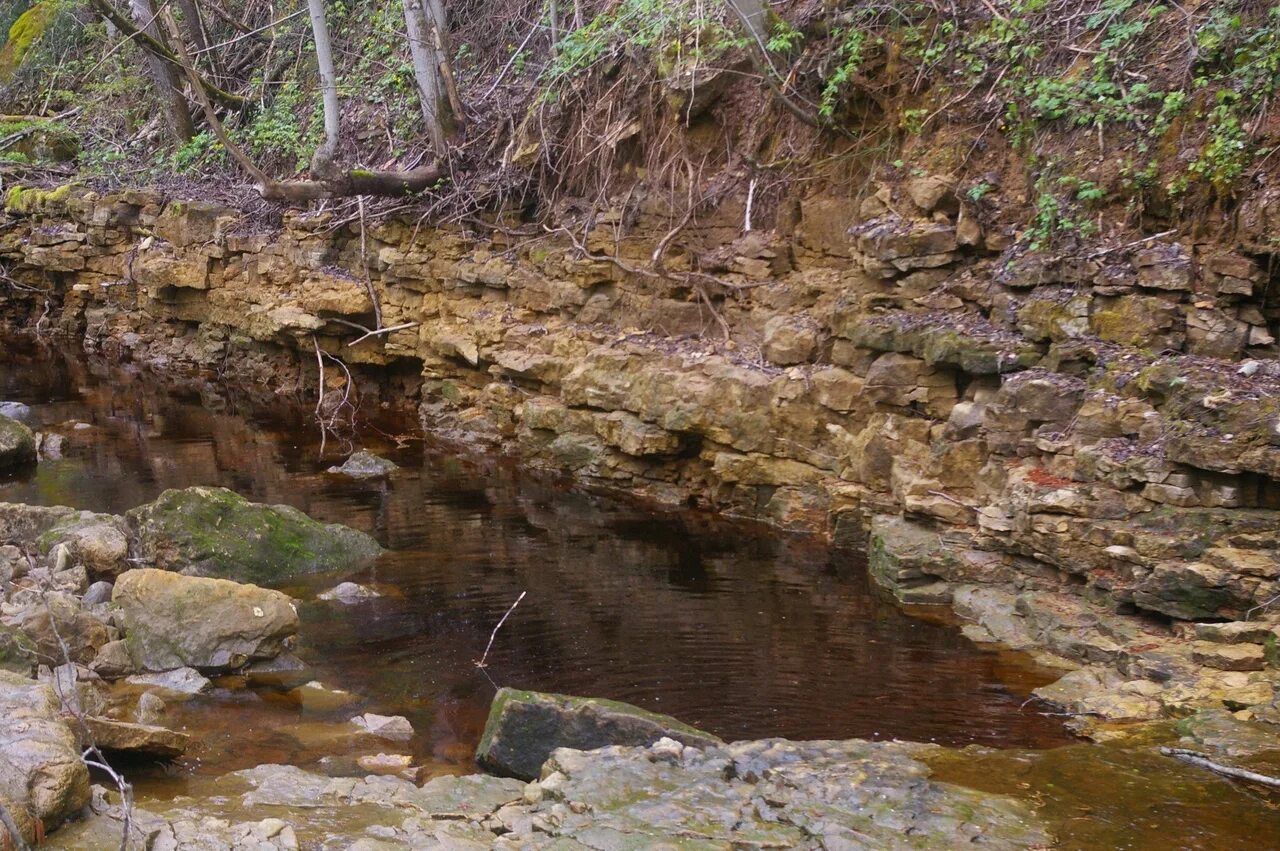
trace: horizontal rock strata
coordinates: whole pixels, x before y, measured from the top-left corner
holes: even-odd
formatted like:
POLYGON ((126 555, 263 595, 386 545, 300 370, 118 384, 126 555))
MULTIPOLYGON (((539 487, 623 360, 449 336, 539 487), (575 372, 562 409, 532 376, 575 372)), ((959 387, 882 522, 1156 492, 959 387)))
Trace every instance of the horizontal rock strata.
MULTIPOLYGON (((1243 676, 1246 699, 1194 682, 1162 710, 1254 706, 1277 682, 1268 654, 1184 646, 1169 624, 1270 618, 1280 591, 1280 369, 1276 367, 1277 281, 1255 209, 1232 244, 1167 238, 1059 254, 1026 251, 1004 233, 986 232, 963 197, 942 204, 885 186, 864 205, 822 195, 800 201, 791 223, 775 231, 741 233, 741 210, 727 202, 681 232, 705 276, 644 272, 669 218, 655 202, 633 221, 612 210, 574 242, 553 234, 529 241, 480 225, 440 230, 395 220, 360 229, 327 213, 287 215, 280 230, 246 230, 237 211, 155 194, 23 191, 0 238, 0 255, 17 276, 53 293, 50 326, 85 336, 86 345, 159 367, 215 368, 234 362, 239 377, 289 390, 317 387, 316 347, 402 392, 436 435, 519 454, 526 462, 675 505, 697 504, 862 546, 871 522, 876 577, 903 600, 957 602, 968 587, 1000 589, 1002 604, 984 607, 983 637, 1051 647, 1061 659, 1106 668, 1093 679, 1167 691, 1188 670, 1243 676), (1101 639, 1049 641, 1039 623, 1059 608, 1098 628, 1101 639), (365 336, 374 327, 375 298, 387 333, 365 336)), ((14 322, 41 315, 44 300, 16 291, 0 294, 0 311, 14 322)), ((347 392, 329 368, 326 400, 347 392)), ((689 268, 690 256, 671 257, 669 270, 689 268)))

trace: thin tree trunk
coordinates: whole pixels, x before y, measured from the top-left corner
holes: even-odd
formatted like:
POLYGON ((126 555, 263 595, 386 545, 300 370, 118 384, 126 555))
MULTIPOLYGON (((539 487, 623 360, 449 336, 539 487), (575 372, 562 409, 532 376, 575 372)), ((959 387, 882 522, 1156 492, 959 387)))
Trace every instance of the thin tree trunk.
POLYGON ((560 39, 559 30, 560 30, 559 9, 557 0, 548 0, 548 10, 550 33, 551 49, 554 54, 557 45, 560 39))
POLYGON ((442 0, 425 0, 434 23, 434 41, 437 52, 437 66, 451 105, 450 124, 455 127, 465 126, 465 113, 452 71, 450 58, 451 50, 446 10, 442 0))
POLYGON ((323 99, 324 139, 312 157, 312 172, 322 179, 334 176, 337 171, 335 162, 340 142, 340 110, 337 92, 336 76, 323 0, 308 0, 308 7, 315 45, 323 99))
POLYGON ((446 130, 442 114, 442 86, 433 39, 428 35, 424 12, 419 0, 403 0, 403 5, 415 78, 418 86, 420 103, 426 127, 437 155, 443 155, 446 150, 446 130))
POLYGON ((401 173, 362 169, 341 170, 331 159, 327 164, 330 173, 318 180, 302 181, 276 181, 267 176, 229 136, 219 120, 204 88, 197 85, 199 79, 183 42, 177 37, 178 29, 172 15, 166 10, 161 17, 179 52, 180 64, 191 81, 210 128, 229 154, 255 182, 255 188, 264 199, 289 203, 300 203, 327 197, 359 195, 400 195, 428 190, 444 176, 444 171, 437 162, 401 173))
POLYGON ((221 76, 216 53, 208 51, 209 43, 201 14, 195 0, 177 0, 177 4, 182 13, 185 34, 197 55, 204 55, 213 71, 215 79, 221 76))
MULTIPOLYGON (((146 54, 151 78, 164 106, 167 119, 167 128, 174 139, 181 144, 189 141, 195 134, 192 117, 176 71, 171 65, 148 50, 146 54)), ((150 0, 130 0, 131 13, 140 30, 154 39, 161 41, 155 22, 156 13, 150 0)))

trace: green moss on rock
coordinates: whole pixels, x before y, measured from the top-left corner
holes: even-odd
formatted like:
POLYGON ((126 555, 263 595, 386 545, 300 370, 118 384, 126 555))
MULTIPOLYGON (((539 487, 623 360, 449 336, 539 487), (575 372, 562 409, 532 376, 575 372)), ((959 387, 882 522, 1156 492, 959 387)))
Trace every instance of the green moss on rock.
POLYGON ((44 33, 58 8, 57 0, 45 0, 32 6, 17 18, 10 28, 6 42, 0 49, 0 84, 7 83, 12 77, 31 48, 44 33))
POLYGON ((155 502, 130 511, 126 516, 136 555, 154 567, 257 584, 274 584, 307 574, 354 571, 371 563, 383 550, 370 536, 338 524, 323 525, 290 506, 256 504, 224 488, 197 487, 166 491, 155 502))
POLYGON ((8 417, 0 416, 0 470, 7 470, 35 463, 37 457, 35 436, 27 426, 8 417))

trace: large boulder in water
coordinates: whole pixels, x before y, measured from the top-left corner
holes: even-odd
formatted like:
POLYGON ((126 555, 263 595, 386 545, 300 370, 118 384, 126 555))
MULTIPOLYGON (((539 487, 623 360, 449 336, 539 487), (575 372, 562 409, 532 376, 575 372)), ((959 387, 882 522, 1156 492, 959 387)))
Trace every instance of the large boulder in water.
POLYGON ((126 516, 131 534, 133 554, 156 568, 181 572, 189 575, 210 576, 261 584, 279 583, 301 575, 340 570, 356 570, 372 562, 383 550, 369 535, 338 524, 321 524, 291 506, 255 504, 227 489, 207 487, 165 491, 155 502, 133 509, 126 516))
POLYGON ((26 425, 8 417, 0 416, 0 472, 35 463, 37 459, 37 451, 35 435, 26 425))
POLYGON ((719 738, 668 716, 655 713, 621 702, 597 698, 579 697, 502 688, 495 696, 476 756, 478 763, 489 771, 526 780, 537 779, 542 765, 556 748, 588 750, 615 745, 644 747, 666 737, 686 745, 703 748, 724 744, 719 738))
POLYGON ((5 720, 0 726, 0 801, 17 822, 26 842, 36 841, 37 821, 44 832, 51 830, 89 804, 90 788, 88 771, 81 759, 76 737, 61 716, 61 706, 52 688, 24 677, 0 671, 0 716, 5 720))
POLYGON ((271 658, 284 651, 287 641, 297 633, 298 617, 289 597, 279 592, 219 579, 190 577, 163 570, 143 569, 124 572, 114 585, 112 602, 117 606, 131 660, 140 669, 155 672, 187 667, 208 671, 222 671, 238 668, 253 660, 271 658))

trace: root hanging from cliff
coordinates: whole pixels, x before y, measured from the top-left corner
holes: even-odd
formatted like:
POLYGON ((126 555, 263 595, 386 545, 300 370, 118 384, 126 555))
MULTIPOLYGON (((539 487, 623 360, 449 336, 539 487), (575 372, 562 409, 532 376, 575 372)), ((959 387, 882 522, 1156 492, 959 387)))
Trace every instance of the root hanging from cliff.
POLYGON ((318 371, 317 401, 314 411, 321 434, 320 457, 324 456, 330 435, 349 444, 348 435, 354 432, 356 416, 358 412, 358 401, 354 404, 351 399, 354 381, 348 366, 341 359, 322 351, 317 337, 312 337, 318 371), (344 374, 345 380, 340 392, 329 393, 325 365, 326 360, 336 364, 344 374))

